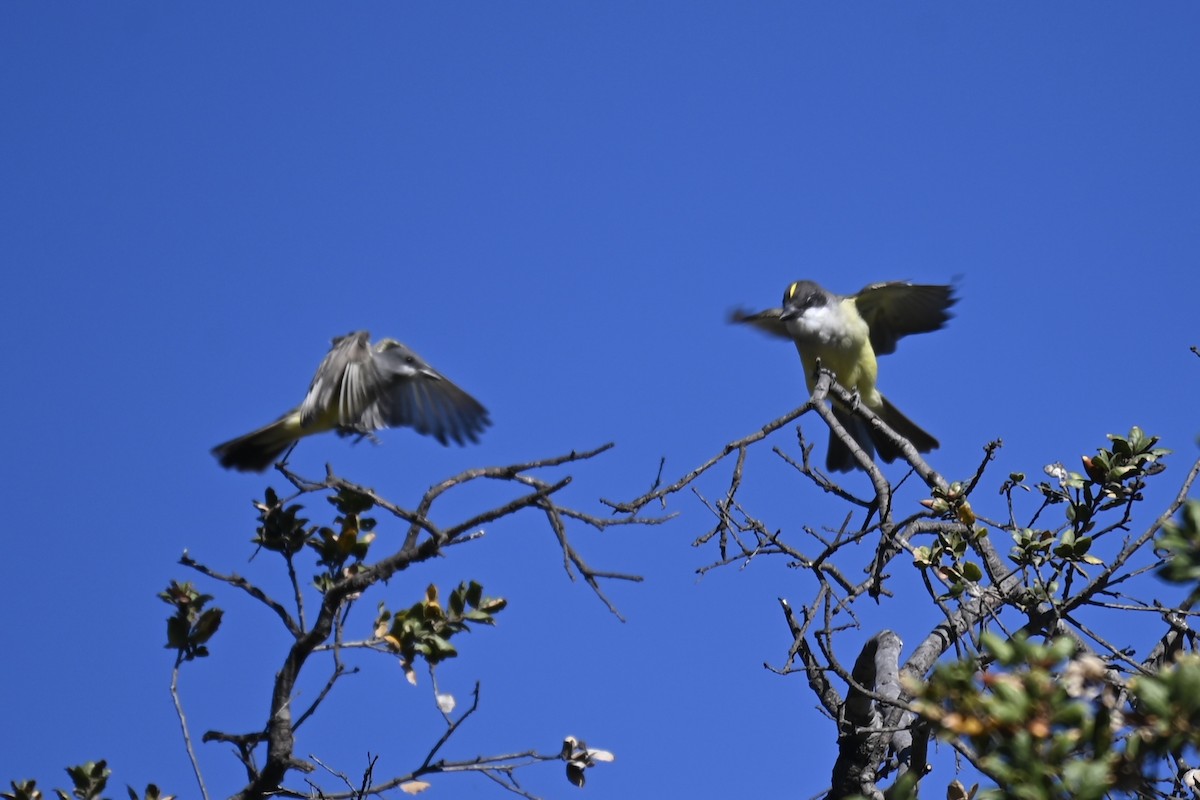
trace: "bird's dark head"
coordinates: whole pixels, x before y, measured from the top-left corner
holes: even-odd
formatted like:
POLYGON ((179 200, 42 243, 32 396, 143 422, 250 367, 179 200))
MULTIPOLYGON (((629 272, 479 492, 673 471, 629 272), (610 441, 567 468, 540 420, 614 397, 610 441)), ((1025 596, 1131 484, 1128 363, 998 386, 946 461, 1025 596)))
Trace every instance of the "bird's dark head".
POLYGON ((782 305, 783 309, 782 319, 786 320, 798 317, 807 309, 820 307, 826 305, 833 299, 833 295, 815 282, 807 280, 794 281, 788 286, 784 293, 782 305))

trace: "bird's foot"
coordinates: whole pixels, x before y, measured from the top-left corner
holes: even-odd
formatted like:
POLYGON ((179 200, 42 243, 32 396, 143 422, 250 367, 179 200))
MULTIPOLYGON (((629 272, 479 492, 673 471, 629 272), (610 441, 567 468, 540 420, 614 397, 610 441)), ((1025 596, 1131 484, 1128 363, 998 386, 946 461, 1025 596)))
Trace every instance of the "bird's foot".
POLYGON ((351 427, 340 427, 336 429, 337 435, 341 437, 353 437, 353 444, 357 444, 364 440, 368 440, 374 445, 380 445, 381 441, 372 430, 364 430, 351 427))

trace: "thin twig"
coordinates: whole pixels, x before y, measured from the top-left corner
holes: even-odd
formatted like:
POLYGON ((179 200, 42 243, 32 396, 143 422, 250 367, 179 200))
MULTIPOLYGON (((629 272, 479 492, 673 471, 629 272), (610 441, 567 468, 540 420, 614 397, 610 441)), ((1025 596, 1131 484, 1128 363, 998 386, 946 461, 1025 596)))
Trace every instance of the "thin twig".
POLYGON ((195 776, 200 789, 203 800, 209 800, 209 797, 194 747, 190 735, 185 714, 178 691, 178 683, 179 669, 182 662, 182 654, 177 658, 171 674, 170 691, 180 724, 186 750, 195 776))

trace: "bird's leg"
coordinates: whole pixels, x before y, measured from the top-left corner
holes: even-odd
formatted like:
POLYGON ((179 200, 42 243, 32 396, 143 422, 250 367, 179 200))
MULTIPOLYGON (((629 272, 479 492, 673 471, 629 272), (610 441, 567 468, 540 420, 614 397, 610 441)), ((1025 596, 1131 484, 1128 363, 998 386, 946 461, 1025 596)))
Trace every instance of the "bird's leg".
POLYGON ((377 446, 381 444, 381 440, 377 437, 373 431, 368 429, 361 429, 349 426, 344 426, 334 429, 338 436, 343 437, 354 437, 352 444, 357 444, 365 439, 377 446))

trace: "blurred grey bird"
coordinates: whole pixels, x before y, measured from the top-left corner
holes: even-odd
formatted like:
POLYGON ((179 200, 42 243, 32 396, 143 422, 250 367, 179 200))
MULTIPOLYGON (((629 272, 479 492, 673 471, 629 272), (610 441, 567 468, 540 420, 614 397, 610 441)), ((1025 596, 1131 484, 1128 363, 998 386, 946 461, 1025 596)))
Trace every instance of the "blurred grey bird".
MULTIPOLYGON (((950 317, 947 309, 957 301, 950 285, 917 285, 901 281, 871 284, 852 296, 839 296, 808 280, 792 282, 785 291, 782 308, 753 313, 735 310, 730 321, 749 324, 772 335, 793 341, 801 357, 809 392, 815 387, 817 364, 833 373, 838 383, 854 394, 900 436, 910 441, 918 452, 928 452, 940 446, 937 440, 893 407, 877 388, 877 356, 895 352, 897 340, 906 335, 939 330, 950 317)), ((896 444, 838 402, 833 403, 833 414, 861 448, 872 458, 877 449, 881 458, 890 463, 902 455, 896 444)), ((848 447, 832 432, 825 466, 831 471, 849 471, 858 465, 848 447)))
POLYGON ((371 347, 369 332, 359 331, 333 339, 331 348, 320 364, 302 403, 267 426, 214 447, 212 451, 223 467, 244 471, 263 472, 288 448, 303 437, 332 430, 342 435, 368 436, 375 430, 392 427, 412 427, 419 433, 435 437, 441 444, 474 442, 490 422, 487 410, 476 400, 432 368, 413 351, 396 340, 384 338, 371 347))

